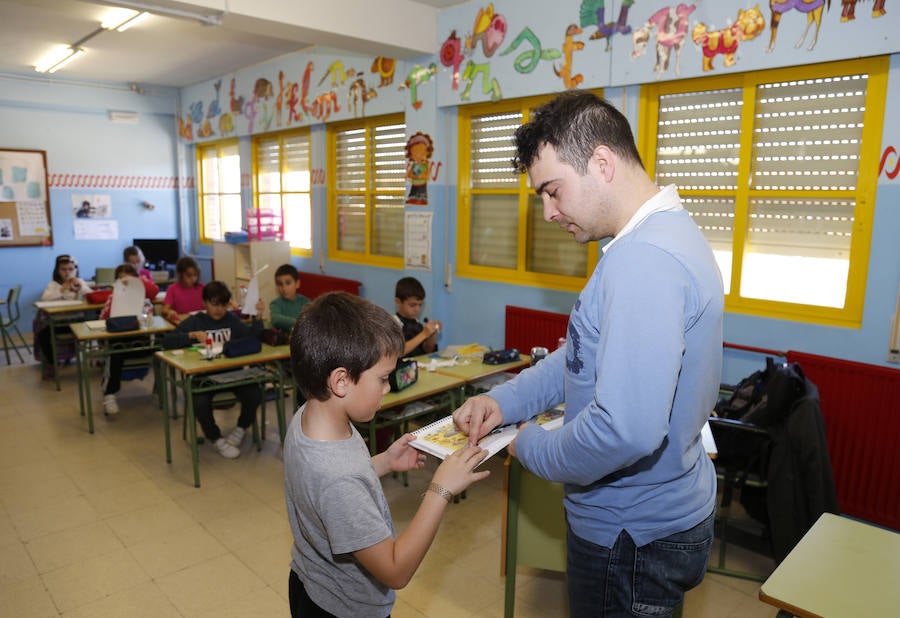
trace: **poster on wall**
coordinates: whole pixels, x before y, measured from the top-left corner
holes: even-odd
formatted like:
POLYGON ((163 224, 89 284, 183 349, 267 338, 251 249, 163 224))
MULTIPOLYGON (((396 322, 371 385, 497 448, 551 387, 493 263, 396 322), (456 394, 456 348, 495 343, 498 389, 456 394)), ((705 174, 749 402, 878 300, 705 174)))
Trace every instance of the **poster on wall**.
POLYGON ((50 226, 45 207, 43 203, 38 201, 20 201, 16 203, 16 210, 18 222, 19 232, 22 236, 48 236, 50 231, 50 226))
POLYGON ((111 195, 99 195, 74 194, 71 197, 73 216, 77 218, 109 218, 112 216, 111 207, 111 195))
POLYGON ((46 168, 46 152, 41 150, 0 149, 0 220, 3 224, 0 228, 0 246, 6 247, 21 246, 52 246, 51 217, 46 168))
POLYGON ((74 236, 75 240, 118 240, 119 236, 118 225, 118 221, 109 219, 86 219, 82 218, 73 220, 74 230, 74 236))
POLYGON ((407 212, 405 216, 405 268, 410 269, 429 271, 431 270, 432 219, 433 213, 407 212))

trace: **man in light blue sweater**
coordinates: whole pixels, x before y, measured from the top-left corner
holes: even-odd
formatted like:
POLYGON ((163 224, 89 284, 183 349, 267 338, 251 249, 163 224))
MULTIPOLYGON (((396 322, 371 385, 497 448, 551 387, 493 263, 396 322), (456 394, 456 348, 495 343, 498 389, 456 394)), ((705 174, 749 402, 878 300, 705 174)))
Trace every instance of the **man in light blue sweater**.
POLYGON ((670 616, 685 592, 702 581, 712 540, 716 481, 714 469, 701 443, 700 432, 717 399, 722 359, 723 286, 712 251, 685 209, 674 185, 660 189, 645 172, 626 118, 605 101, 587 92, 566 92, 536 111, 516 133, 517 168, 528 175, 543 203, 545 219, 559 224, 581 244, 611 237, 596 268, 571 311, 566 345, 511 381, 468 401, 453 414, 456 422, 475 442, 498 425, 522 421, 563 401, 566 405, 565 426, 550 432, 525 424, 509 449, 527 469, 548 480, 565 483, 570 616, 670 616))

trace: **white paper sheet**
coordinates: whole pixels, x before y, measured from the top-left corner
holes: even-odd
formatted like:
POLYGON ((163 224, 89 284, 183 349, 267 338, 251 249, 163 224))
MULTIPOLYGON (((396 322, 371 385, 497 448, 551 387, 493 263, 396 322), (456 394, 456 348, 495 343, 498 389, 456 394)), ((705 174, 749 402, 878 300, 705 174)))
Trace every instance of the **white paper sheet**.
POLYGON ((247 291, 242 309, 242 314, 253 316, 257 315, 256 305, 259 299, 259 290, 258 277, 254 276, 249 280, 247 287, 247 291))
POLYGON ((110 317, 129 316, 141 316, 143 308, 145 292, 144 287, 140 280, 135 277, 126 277, 117 280, 113 286, 112 301, 110 312, 110 317))

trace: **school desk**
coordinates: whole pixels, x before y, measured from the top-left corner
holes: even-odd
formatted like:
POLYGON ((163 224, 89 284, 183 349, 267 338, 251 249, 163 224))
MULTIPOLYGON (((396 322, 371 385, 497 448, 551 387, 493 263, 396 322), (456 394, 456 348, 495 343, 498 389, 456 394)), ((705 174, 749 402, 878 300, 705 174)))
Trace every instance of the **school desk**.
MULTIPOLYGON (((58 346, 56 327, 61 325, 83 320, 86 312, 96 312, 103 308, 104 303, 96 304, 74 299, 70 300, 34 301, 33 306, 46 315, 50 330, 51 352, 51 364, 53 369, 56 391, 61 390, 59 373, 58 346)), ((42 358, 42 363, 46 365, 48 359, 42 358)))
MULTIPOLYGON (((138 352, 145 352, 149 356, 161 347, 161 334, 175 329, 162 318, 154 316, 152 324, 148 326, 142 326, 135 330, 112 333, 108 332, 103 321, 70 323, 70 327, 75 338, 79 391, 79 403, 82 416, 87 416, 89 433, 94 433, 94 428, 90 387, 89 362, 95 358, 106 358, 111 355, 138 352)), ((159 373, 154 361, 154 377, 159 373)))
POLYGON ((795 616, 807 618, 843 618, 897 616, 900 603, 900 533, 829 513, 824 513, 763 584, 759 591, 759 599, 795 616))
MULTIPOLYGON (((189 433, 195 487, 200 487, 197 433, 192 397, 194 393, 216 392, 250 384, 258 384, 262 390, 271 383, 276 391, 276 405, 281 443, 285 436, 284 388, 286 377, 280 362, 290 357, 289 345, 271 346, 263 344, 261 351, 254 354, 230 358, 222 356, 207 361, 198 350, 189 348, 185 349, 160 351, 154 355, 162 364, 160 373, 163 381, 162 393, 166 452, 166 462, 171 464, 170 417, 175 416, 174 411, 176 404, 176 388, 181 388, 184 394, 186 422, 189 433), (258 368, 259 371, 248 372, 235 380, 225 381, 216 374, 248 368, 258 368)), ((262 402, 264 420, 266 399, 263 395, 262 402)), ((265 422, 260 430, 265 436, 265 422)))

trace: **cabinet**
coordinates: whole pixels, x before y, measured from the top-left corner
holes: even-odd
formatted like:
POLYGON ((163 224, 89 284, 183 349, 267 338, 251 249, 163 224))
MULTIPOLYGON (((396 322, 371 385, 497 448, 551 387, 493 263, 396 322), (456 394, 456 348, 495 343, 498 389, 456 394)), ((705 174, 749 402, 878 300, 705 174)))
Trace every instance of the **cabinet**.
POLYGON ((272 241, 241 243, 213 242, 213 278, 225 282, 238 302, 238 291, 241 285, 246 286, 253 274, 263 267, 268 266, 260 275, 258 280, 260 297, 268 310, 268 305, 277 295, 274 283, 274 273, 279 266, 290 262, 290 245, 288 241, 272 241))

